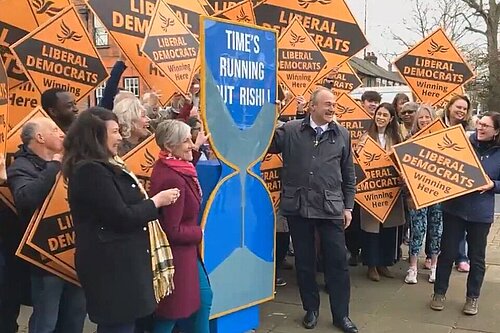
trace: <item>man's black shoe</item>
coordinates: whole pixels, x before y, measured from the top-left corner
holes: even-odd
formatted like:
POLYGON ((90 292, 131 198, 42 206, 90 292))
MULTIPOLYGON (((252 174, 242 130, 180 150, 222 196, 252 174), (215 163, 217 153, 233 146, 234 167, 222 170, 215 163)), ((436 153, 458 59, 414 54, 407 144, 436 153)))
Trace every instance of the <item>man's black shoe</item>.
POLYGON ((356 267, 354 266, 358 266, 359 260, 359 255, 357 254, 352 254, 349 259, 348 262, 349 266, 356 267))
POLYGON ((316 327, 318 319, 319 313, 318 311, 307 311, 304 317, 303 322, 303 326, 307 329, 313 329, 316 327))
POLYGON ((342 330, 343 332, 348 333, 358 333, 359 331, 357 327, 355 325, 350 319, 349 317, 344 317, 338 322, 334 322, 334 326, 335 326, 342 330))

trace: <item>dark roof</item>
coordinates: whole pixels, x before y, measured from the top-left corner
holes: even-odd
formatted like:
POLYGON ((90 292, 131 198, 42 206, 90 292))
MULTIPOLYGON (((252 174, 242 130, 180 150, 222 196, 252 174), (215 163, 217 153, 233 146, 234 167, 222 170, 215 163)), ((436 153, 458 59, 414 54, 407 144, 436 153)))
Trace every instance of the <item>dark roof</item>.
POLYGON ((348 61, 355 71, 359 72, 367 76, 377 77, 405 84, 407 84, 398 72, 392 72, 385 69, 377 65, 372 62, 357 57, 353 57, 348 61))

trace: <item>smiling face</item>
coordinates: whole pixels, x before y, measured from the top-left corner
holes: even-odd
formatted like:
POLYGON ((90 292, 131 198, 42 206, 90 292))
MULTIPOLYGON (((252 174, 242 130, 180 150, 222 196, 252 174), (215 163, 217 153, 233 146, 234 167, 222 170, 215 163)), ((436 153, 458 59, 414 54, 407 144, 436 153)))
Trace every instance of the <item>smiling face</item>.
POLYGON ((167 148, 171 153, 174 157, 187 161, 191 161, 193 160, 193 156, 192 151, 194 148, 194 144, 192 140, 191 136, 188 136, 179 144, 173 147, 167 148))
POLYGON ((379 102, 375 100, 363 100, 362 103, 364 108, 370 115, 374 115, 375 112, 380 103, 381 102, 379 102))
POLYGON ((500 129, 495 129, 493 120, 492 118, 488 116, 484 116, 479 120, 478 121, 476 125, 477 131, 477 137, 478 141, 485 141, 485 142, 493 140, 495 137, 499 135, 500 131, 500 129))
POLYGON ((432 122, 432 118, 431 115, 428 110, 421 110, 423 111, 419 111, 419 114, 417 120, 418 130, 419 130, 430 124, 432 122))
POLYGON ((146 116, 146 112, 145 108, 141 106, 140 115, 137 119, 133 120, 132 125, 132 136, 134 136, 138 138, 143 138, 149 136, 150 132, 149 131, 150 119, 146 116))
POLYGON ((468 112, 468 104, 466 100, 461 99, 457 99, 449 108, 449 119, 452 125, 456 125, 465 120, 466 117, 468 112))
POLYGON ((112 120, 108 121, 106 121, 107 135, 107 147, 111 154, 114 156, 118 154, 118 147, 120 144, 122 140, 122 136, 120 134, 120 129, 118 123, 112 120))
POLYGON ((377 127, 379 133, 385 132, 385 130, 389 124, 393 119, 393 118, 390 113, 386 108, 382 107, 380 107, 376 112, 374 118, 375 123, 377 127))
POLYGON ((334 94, 330 91, 326 89, 322 89, 315 94, 311 100, 311 105, 310 110, 311 116, 313 120, 317 125, 321 126, 328 123, 332 122, 335 118, 335 110, 336 100, 334 94))

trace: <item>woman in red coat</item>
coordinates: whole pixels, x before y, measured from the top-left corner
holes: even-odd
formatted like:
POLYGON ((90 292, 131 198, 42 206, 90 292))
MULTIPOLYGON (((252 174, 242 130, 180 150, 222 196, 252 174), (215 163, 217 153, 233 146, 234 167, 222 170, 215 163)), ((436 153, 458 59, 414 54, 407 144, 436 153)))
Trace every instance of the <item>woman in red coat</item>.
POLYGON ((159 159, 154 166, 151 178, 151 196, 165 189, 174 187, 180 189, 180 196, 175 204, 162 208, 160 212, 160 222, 169 239, 173 254, 175 270, 174 281, 175 289, 173 293, 162 300, 157 307, 154 333, 171 333, 176 323, 181 321, 188 325, 189 331, 199 333, 209 333, 209 317, 212 300, 212 292, 210 288, 207 275, 201 262, 198 250, 203 234, 202 230, 198 223, 198 219, 202 195, 195 168, 192 162, 194 145, 191 138, 191 129, 187 124, 176 120, 166 120, 158 125, 156 132, 156 141, 161 149, 159 159))

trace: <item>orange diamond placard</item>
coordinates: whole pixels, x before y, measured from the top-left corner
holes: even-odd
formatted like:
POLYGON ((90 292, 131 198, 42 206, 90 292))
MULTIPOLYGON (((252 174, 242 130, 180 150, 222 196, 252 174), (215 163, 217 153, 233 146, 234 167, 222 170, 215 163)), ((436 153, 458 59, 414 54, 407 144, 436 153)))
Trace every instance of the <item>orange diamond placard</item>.
POLYGON ((326 60, 321 51, 304 27, 297 18, 294 18, 286 29, 282 33, 278 43, 278 74, 281 80, 294 96, 303 95, 318 76, 326 64, 326 60))
POLYGON ((74 6, 69 6, 43 25, 10 47, 21 63, 25 72, 38 90, 41 93, 50 88, 60 87, 73 94, 78 102, 109 77, 106 69, 95 46, 74 6))
POLYGON ((372 122, 372 117, 351 97, 344 92, 337 100, 337 104, 335 108, 335 113, 338 123, 345 127, 351 133, 352 146, 354 148, 361 137, 368 129, 372 122))
POLYGON ((394 206, 401 192, 400 177, 395 165, 393 161, 387 153, 369 136, 366 142, 362 149, 358 153, 358 164, 367 177, 363 181, 358 183, 355 199, 359 204, 380 222, 384 223, 394 206))
POLYGON ((362 31, 344 0, 268 0, 254 8, 257 19, 257 23, 262 26, 276 29, 281 33, 288 26, 289 26, 294 18, 298 18, 319 47, 327 60, 327 64, 320 73, 318 77, 324 77, 333 69, 353 56, 366 47, 368 43, 362 31))
POLYGON ((70 5, 69 0, 3 0, 1 3, 3 9, 0 13, 0 43, 1 47, 0 50, 7 72, 9 79, 9 85, 12 90, 28 80, 23 70, 17 65, 16 60, 9 47, 21 39, 41 25, 59 13, 66 7, 70 5))
POLYGON ((473 149, 462 126, 458 125, 404 142, 394 147, 395 156, 402 171, 416 207, 418 209, 472 192, 478 188, 487 184, 487 177, 476 154, 473 149))
POLYGON ((447 36, 443 29, 439 28, 395 61, 395 65, 414 93, 422 102, 435 105, 452 93, 456 89, 469 81, 474 77, 474 73, 471 67, 465 60, 456 47, 447 36))
POLYGON ((180 92, 188 93, 193 76, 197 68, 197 62, 199 51, 199 42, 196 38, 164 0, 159 0, 156 7, 153 15, 141 50, 171 80, 180 92))
MULTIPOLYGON (((14 155, 17 151, 20 144, 21 146, 21 135, 22 127, 28 122, 33 119, 41 117, 50 118, 40 107, 35 109, 13 128, 9 132, 7 136, 5 153, 6 157, 6 163, 7 169, 14 160, 14 155)), ((2 184, 4 185, 0 185, 0 199, 6 203, 11 209, 15 210, 14 200, 10 191, 6 184, 2 184)))
POLYGON ((340 67, 337 73, 330 78, 325 78, 325 85, 333 87, 333 93, 338 97, 344 93, 348 94, 358 87, 362 85, 362 81, 357 75, 348 62, 344 62, 340 67))
POLYGON ((256 24, 256 20, 252 2, 251 0, 245 0, 238 3, 232 6, 231 6, 224 10, 213 15, 215 17, 226 19, 237 22, 250 24, 254 25, 256 24))
POLYGON ((262 178, 265 182, 268 189, 271 194, 271 196, 275 210, 276 212, 279 207, 280 202, 281 186, 281 173, 283 162, 281 156, 276 154, 267 154, 262 162, 261 166, 262 178))

